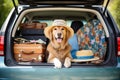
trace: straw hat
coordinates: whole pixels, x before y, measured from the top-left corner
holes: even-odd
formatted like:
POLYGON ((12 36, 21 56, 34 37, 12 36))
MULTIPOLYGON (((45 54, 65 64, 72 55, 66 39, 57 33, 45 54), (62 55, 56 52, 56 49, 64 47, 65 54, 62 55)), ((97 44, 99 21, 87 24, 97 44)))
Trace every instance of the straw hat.
POLYGON ((54 19, 52 26, 49 26, 45 28, 44 32, 46 37, 50 39, 50 35, 49 37, 51 31, 53 27, 60 26, 65 27, 69 32, 70 30, 70 34, 69 34, 71 38, 74 34, 74 32, 72 28, 68 26, 67 25, 65 20, 60 19, 56 19, 55 21, 54 19))
POLYGON ((76 54, 77 58, 72 60, 72 62, 83 62, 94 61, 99 60, 99 57, 95 57, 92 51, 93 50, 79 50, 81 51, 77 51, 76 54))

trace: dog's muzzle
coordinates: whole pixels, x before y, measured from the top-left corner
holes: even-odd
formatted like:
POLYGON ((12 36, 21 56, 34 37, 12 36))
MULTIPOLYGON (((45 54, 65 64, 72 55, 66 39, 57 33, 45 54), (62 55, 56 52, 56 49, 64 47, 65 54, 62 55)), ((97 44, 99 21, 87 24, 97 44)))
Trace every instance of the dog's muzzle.
POLYGON ((55 38, 58 43, 61 43, 63 39, 61 36, 63 34, 59 33, 58 33, 56 38, 55 38))
POLYGON ((63 39, 64 38, 55 38, 58 43, 61 43, 63 39))

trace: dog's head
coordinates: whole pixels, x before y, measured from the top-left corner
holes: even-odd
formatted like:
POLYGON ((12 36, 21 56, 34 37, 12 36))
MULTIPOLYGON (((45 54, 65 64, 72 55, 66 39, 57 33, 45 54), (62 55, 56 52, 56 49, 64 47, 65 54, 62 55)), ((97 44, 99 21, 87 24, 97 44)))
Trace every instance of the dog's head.
POLYGON ((69 38, 68 34, 67 36, 67 32, 68 32, 66 28, 61 26, 55 26, 57 27, 53 27, 52 30, 51 35, 52 33, 52 40, 58 43, 62 43, 66 41, 68 37, 69 38))
POLYGON ((55 46, 55 44, 58 45, 59 44, 63 46, 64 47, 68 41, 69 38, 73 36, 74 32, 72 28, 71 28, 67 26, 61 24, 63 23, 59 23, 56 25, 50 26, 51 27, 46 27, 44 31, 46 37, 49 38, 52 43, 54 43, 55 46), (59 24, 60 24, 62 25, 57 25, 59 24))

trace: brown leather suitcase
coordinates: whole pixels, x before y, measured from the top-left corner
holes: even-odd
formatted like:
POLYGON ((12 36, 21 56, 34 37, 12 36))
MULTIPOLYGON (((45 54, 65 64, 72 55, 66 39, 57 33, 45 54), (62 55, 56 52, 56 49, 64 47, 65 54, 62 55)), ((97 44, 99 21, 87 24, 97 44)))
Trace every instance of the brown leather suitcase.
POLYGON ((41 44, 33 43, 21 43, 19 44, 15 43, 14 46, 14 57, 17 62, 43 62, 44 61, 45 53, 45 45, 41 44))
POLYGON ((36 27, 36 23, 23 23, 21 24, 20 25, 21 29, 25 29, 34 28, 36 27))
POLYGON ((45 29, 43 28, 47 27, 47 23, 23 23, 21 24, 20 25, 21 29, 45 29))
POLYGON ((39 29, 45 29, 43 28, 47 27, 47 23, 36 23, 36 27, 34 28, 39 29))

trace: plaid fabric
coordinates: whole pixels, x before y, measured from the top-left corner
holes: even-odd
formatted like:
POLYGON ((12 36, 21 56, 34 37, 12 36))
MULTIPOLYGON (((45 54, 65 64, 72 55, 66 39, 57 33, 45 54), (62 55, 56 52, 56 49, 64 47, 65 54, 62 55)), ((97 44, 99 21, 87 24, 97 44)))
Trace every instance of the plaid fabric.
POLYGON ((98 56, 101 60, 105 60, 104 59, 106 52, 107 44, 105 38, 105 33, 102 25, 99 20, 93 20, 91 21, 86 24, 81 28, 77 31, 78 41, 79 46, 80 50, 92 50, 95 56, 98 56))

